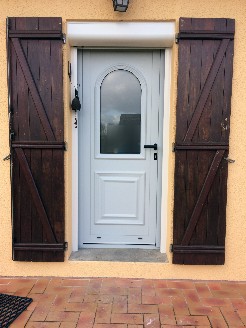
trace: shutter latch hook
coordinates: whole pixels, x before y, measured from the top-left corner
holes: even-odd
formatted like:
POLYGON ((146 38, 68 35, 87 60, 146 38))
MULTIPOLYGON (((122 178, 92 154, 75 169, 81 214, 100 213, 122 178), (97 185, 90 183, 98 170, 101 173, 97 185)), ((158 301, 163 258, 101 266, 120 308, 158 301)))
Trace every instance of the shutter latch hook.
POLYGON ((3 161, 10 160, 11 156, 11 154, 7 155, 7 156, 3 158, 3 161))
POLYGON ((225 157, 224 159, 229 163, 234 163, 235 161, 235 160, 228 158, 230 157, 225 157))

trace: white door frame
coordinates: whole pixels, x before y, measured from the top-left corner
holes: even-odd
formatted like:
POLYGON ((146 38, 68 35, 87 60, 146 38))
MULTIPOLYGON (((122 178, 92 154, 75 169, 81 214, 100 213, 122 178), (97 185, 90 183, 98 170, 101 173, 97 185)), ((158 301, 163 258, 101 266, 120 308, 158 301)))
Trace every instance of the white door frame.
MULTIPOLYGON (((168 167, 170 147, 169 135, 170 129, 170 96, 171 74, 171 62, 172 52, 171 48, 174 42, 175 36, 175 22, 152 22, 140 23, 112 22, 108 23, 104 22, 88 22, 84 23, 80 22, 67 22, 67 35, 69 43, 71 47, 71 54, 70 58, 71 64, 71 99, 74 99, 74 91, 77 86, 78 81, 77 70, 78 61, 77 60, 77 47, 90 46, 98 47, 102 46, 101 42, 102 38, 104 47, 112 47, 143 48, 165 48, 165 62, 164 91, 163 130, 163 149, 162 172, 161 218, 161 231, 160 252, 165 254, 167 245, 166 241, 168 212, 167 208, 168 184, 168 167)), ((72 115, 72 251, 78 251, 78 128, 75 127, 75 119, 79 125, 77 114, 73 112, 72 115)))

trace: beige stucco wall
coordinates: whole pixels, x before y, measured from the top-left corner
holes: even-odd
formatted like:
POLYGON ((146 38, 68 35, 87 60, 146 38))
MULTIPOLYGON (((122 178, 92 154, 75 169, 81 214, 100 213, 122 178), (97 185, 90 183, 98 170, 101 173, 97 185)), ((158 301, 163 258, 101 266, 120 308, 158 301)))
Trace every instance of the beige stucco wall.
MULTIPOLYGON (((0 275, 26 275, 71 276, 110 276, 125 277, 214 279, 246 280, 246 203, 245 199, 246 171, 246 135, 244 125, 246 102, 246 22, 245 18, 246 6, 246 0, 206 0, 151 0, 130 0, 129 10, 123 14, 113 12, 112 0, 75 0, 71 1, 61 0, 43 0, 39 2, 32 0, 1 0, 0 23, 0 131, 0 275), (11 202, 9 161, 2 160, 9 152, 8 141, 7 84, 6 39, 5 21, 7 16, 62 16, 65 30, 67 20, 94 20, 98 21, 119 20, 147 21, 160 20, 175 20, 177 29, 179 16, 190 17, 223 17, 236 19, 236 31, 234 65, 232 107, 230 145, 230 157, 237 161, 229 166, 227 219, 226 252, 226 262, 224 266, 184 266, 171 264, 171 254, 167 254, 170 262, 166 264, 144 263, 81 262, 71 262, 67 260, 63 263, 31 263, 15 262, 11 260, 11 202)), ((65 125, 66 133, 65 138, 68 142, 69 149, 66 153, 66 239, 71 247, 71 120, 71 113, 69 107, 69 83, 67 77, 67 67, 64 67, 65 113, 65 125)), ((175 112, 176 90, 177 60, 177 46, 173 45, 172 67, 170 140, 174 142, 175 132, 175 112)), ((169 179, 167 237, 167 246, 172 240, 173 175, 174 169, 174 155, 170 150, 169 161, 169 179)), ((64 63, 66 64, 69 57, 69 48, 67 44, 64 48, 64 63)))

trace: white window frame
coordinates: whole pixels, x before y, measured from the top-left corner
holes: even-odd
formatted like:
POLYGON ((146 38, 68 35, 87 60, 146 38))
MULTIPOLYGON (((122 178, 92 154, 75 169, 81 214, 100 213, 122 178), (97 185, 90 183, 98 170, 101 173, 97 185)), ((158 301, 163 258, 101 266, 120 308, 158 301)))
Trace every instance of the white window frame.
MULTIPOLYGON (((70 58, 71 64, 71 99, 73 99, 77 85, 77 47, 91 47, 138 48, 165 49, 165 61, 164 94, 163 144, 162 179, 161 214, 161 230, 160 253, 166 253, 167 245, 168 197, 168 169, 170 149, 170 139, 169 135, 170 129, 170 97, 172 48, 175 38, 175 22, 67 22, 67 38, 71 48, 71 54, 70 58)), ((75 128, 75 118, 79 126, 77 114, 73 112, 72 115, 72 251, 78 251, 78 128, 75 128)))

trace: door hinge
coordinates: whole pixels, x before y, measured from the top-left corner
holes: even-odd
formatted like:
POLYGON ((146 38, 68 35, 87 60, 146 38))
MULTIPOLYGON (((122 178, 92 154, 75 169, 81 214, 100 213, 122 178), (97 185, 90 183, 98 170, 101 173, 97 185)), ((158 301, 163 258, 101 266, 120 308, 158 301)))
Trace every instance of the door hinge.
POLYGON ((68 242, 64 242, 64 250, 65 252, 68 248, 68 242))
POLYGON ((172 144, 172 152, 175 152, 176 150, 176 145, 174 141, 172 144))
POLYGON ((170 252, 173 252, 173 244, 170 244, 170 249, 169 247, 170 252))

